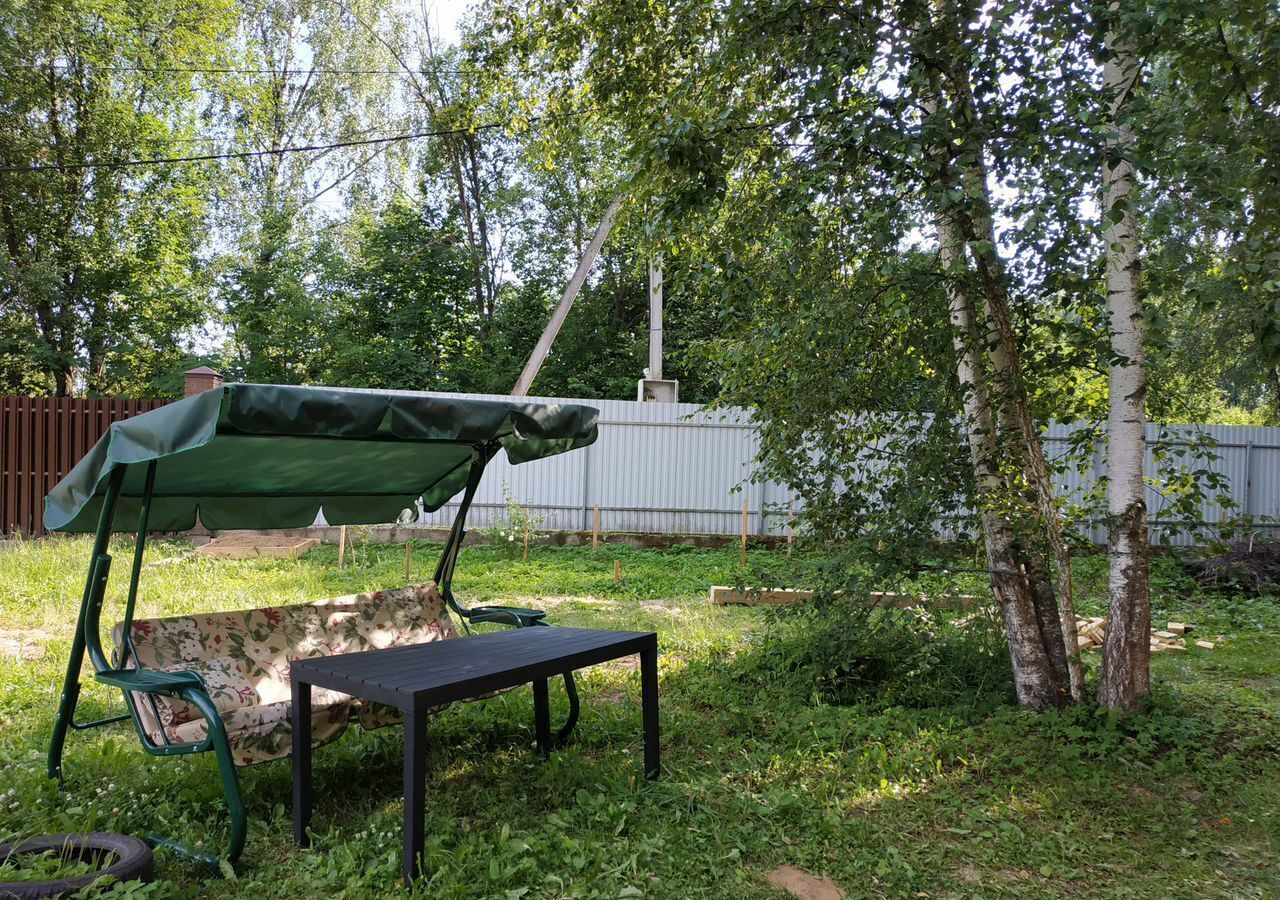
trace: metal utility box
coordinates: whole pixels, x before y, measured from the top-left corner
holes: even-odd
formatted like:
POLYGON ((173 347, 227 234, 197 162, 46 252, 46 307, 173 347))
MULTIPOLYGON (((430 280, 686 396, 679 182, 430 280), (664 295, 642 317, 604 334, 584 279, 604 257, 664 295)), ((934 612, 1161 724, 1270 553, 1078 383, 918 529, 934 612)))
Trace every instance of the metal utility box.
POLYGON ((638 381, 637 400, 643 402, 663 402, 674 403, 678 402, 678 380, 652 379, 645 378, 638 381))

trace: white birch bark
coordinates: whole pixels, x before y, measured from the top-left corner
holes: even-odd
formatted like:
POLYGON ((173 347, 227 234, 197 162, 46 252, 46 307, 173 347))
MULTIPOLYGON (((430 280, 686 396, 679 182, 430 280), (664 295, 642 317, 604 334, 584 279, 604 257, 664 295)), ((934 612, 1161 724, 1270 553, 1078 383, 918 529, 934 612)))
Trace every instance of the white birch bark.
POLYGON ((1108 411, 1109 615, 1104 644, 1099 703, 1129 712, 1149 690, 1150 605, 1148 573, 1148 542, 1144 479, 1146 378, 1141 301, 1138 220, 1133 204, 1134 172, 1128 157, 1135 139, 1124 111, 1139 78, 1140 66, 1131 49, 1112 33, 1107 34, 1108 58, 1104 64, 1103 83, 1108 96, 1110 120, 1103 165, 1102 210, 1105 225, 1107 302, 1112 359, 1109 370, 1109 407, 1108 411))
POLYGON ((984 295, 988 335, 987 344, 995 381, 1002 396, 996 403, 1008 430, 1021 435, 1024 454, 1022 465, 1024 476, 1036 492, 1049 544, 1056 562, 1055 584, 1058 615, 1072 699, 1076 703, 1084 700, 1084 674, 1077 637, 1078 633, 1073 596, 1071 553, 1062 529, 1060 506, 1054 492, 1044 449, 1027 400, 1019 353, 1009 313, 1003 262, 998 253, 985 166, 976 162, 965 174, 966 189, 974 199, 975 213, 971 216, 974 236, 989 243, 992 249, 985 253, 975 253, 975 264, 986 287, 984 295))
POLYGON ((945 271, 954 276, 948 279, 947 292, 958 378, 965 391, 964 408, 971 463, 974 472, 991 583, 1010 648, 1015 687, 1020 705, 1038 709, 1062 705, 1062 690, 1042 638, 1036 598, 1022 565, 1010 524, 992 503, 1003 487, 998 463, 999 445, 991 395, 983 363, 983 336, 974 302, 953 277, 965 267, 963 233, 949 217, 937 216, 940 260, 945 271))
MULTIPOLYGON (((945 275, 958 378, 964 390, 963 406, 971 461, 991 583, 1009 644, 1016 691, 1020 705, 1038 709, 1061 706, 1070 698, 1067 665, 1054 663, 1063 659, 1052 591, 1033 570, 1012 524, 1001 507, 1009 489, 1000 467, 1002 440, 996 421, 998 409, 987 374, 986 334, 977 305, 964 286, 962 276, 969 270, 966 249, 971 237, 968 226, 944 205, 935 211, 940 260, 945 275), (1046 641, 1046 630, 1054 636, 1046 641)), ((949 161, 949 147, 939 146, 932 152, 940 189, 960 183, 949 161)), ((921 98, 926 115, 937 115, 944 102, 937 70, 932 73, 933 96, 921 98)))

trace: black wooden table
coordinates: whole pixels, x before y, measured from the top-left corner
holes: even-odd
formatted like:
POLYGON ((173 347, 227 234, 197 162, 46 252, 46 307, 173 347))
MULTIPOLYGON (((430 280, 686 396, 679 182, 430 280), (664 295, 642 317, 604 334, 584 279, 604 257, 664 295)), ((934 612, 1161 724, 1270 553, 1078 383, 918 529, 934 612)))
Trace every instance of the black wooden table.
POLYGON ((645 778, 656 780, 659 770, 657 635, 651 632, 631 632, 551 627, 525 628, 410 646, 298 660, 291 663, 294 841, 305 847, 312 806, 312 746, 304 737, 311 734, 311 686, 323 687, 399 708, 404 715, 405 748, 403 778, 404 820, 403 872, 407 880, 419 873, 424 843, 426 724, 432 707, 527 683, 533 686, 536 738, 543 756, 550 751, 548 679, 566 672, 639 653, 641 666, 645 778))

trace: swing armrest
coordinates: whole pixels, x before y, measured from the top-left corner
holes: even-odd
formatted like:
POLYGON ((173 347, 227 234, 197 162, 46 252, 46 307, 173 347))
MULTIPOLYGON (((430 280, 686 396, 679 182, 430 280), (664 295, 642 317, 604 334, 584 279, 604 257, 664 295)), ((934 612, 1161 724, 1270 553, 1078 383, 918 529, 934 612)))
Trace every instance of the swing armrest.
POLYGON ((502 606, 482 606, 463 611, 470 624, 489 623, 495 623, 521 627, 543 624, 546 616, 545 611, 514 607, 502 606))
POLYGON ((119 669, 99 672, 94 676, 98 682, 130 691, 178 696, 184 690, 193 689, 205 692, 206 688, 202 678, 197 673, 188 671, 170 672, 142 669, 119 669))

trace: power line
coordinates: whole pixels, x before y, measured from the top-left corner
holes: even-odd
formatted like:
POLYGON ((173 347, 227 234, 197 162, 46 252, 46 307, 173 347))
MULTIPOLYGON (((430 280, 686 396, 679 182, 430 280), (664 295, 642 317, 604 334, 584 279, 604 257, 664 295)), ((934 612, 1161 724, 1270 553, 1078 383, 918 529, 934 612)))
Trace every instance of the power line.
MULTIPOLYGON (((169 144, 199 144, 226 145, 231 139, 231 135, 223 135, 209 134, 205 135, 184 138, 170 137, 156 138, 157 141, 169 144)), ((345 142, 356 137, 367 135, 386 130, 389 124, 384 124, 347 132, 338 136, 337 140, 345 142)))
MULTIPOLYGON (((180 163, 244 159, 303 152, 318 152, 351 147, 382 144, 435 137, 441 137, 485 131, 508 127, 509 122, 492 122, 479 125, 356 140, 346 140, 333 143, 283 147, 262 150, 172 157, 164 157, 98 162, 82 162, 62 164, 46 164, 31 166, 0 166, 0 174, 82 171, 104 169, 108 170, 180 163)), ((560 115, 555 118, 573 118, 590 110, 582 110, 560 115)), ((531 126, 553 117, 533 117, 527 121, 531 126)))
POLYGON ((10 70, 33 69, 43 70, 51 68, 61 71, 73 71, 77 69, 88 69, 101 72, 153 74, 199 74, 220 75, 225 74, 274 75, 286 78, 294 76, 309 76, 317 74, 406 76, 431 73, 461 74, 480 74, 484 69, 434 66, 417 69, 346 69, 324 68, 273 69, 224 67, 158 67, 136 66, 102 66, 91 64, 59 63, 0 63, 0 69, 10 70))
POLYGON ((131 168, 155 165, 254 158, 300 152, 318 152, 350 147, 371 145, 453 135, 503 127, 506 123, 490 123, 476 126, 425 132, 416 132, 384 137, 345 141, 329 144, 294 146, 261 150, 174 157, 164 157, 102 162, 85 162, 62 164, 47 164, 32 166, 0 166, 0 173, 36 173, 56 171, 60 172, 90 170, 131 168))

